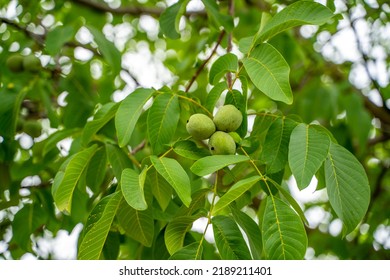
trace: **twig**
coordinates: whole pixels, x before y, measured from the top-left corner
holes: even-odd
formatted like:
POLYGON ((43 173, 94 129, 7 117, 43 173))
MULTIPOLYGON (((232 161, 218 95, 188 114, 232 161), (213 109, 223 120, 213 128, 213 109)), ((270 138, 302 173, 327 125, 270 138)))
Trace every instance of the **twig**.
MULTIPOLYGON (((122 6, 117 8, 113 8, 105 4, 104 4, 90 0, 73 0, 73 2, 77 3, 84 6, 91 8, 98 12, 109 12, 114 14, 123 15, 131 15, 135 16, 148 15, 156 17, 160 16, 164 10, 164 9, 156 7, 131 6, 122 6)), ((203 16, 203 17, 207 15, 205 9, 200 11, 189 11, 184 14, 187 16, 193 16, 191 15, 199 16, 203 16)))
POLYGON ((207 59, 203 61, 203 62, 199 68, 197 70, 195 74, 194 74, 189 82, 186 87, 185 92, 188 92, 192 85, 200 74, 204 68, 216 52, 216 51, 220 44, 226 32, 223 30, 220 34, 218 38, 217 42, 211 53, 207 59))
POLYGON ((386 107, 386 103, 381 92, 381 87, 378 82, 373 76, 368 68, 369 58, 368 56, 363 49, 362 44, 355 25, 356 21, 352 19, 351 8, 352 7, 348 6, 348 17, 350 25, 355 37, 357 48, 360 54, 363 61, 363 66, 368 77, 373 87, 378 91, 383 103, 383 108, 387 110, 388 111, 390 111, 390 109, 386 107))
MULTIPOLYGON (((232 41, 233 35, 231 31, 228 35, 227 44, 227 53, 229 53, 232 51, 233 45, 232 41)), ((234 0, 229 0, 229 15, 233 17, 234 19, 234 0)), ((232 76, 231 72, 228 72, 226 75, 227 83, 230 90, 232 87, 232 76)))

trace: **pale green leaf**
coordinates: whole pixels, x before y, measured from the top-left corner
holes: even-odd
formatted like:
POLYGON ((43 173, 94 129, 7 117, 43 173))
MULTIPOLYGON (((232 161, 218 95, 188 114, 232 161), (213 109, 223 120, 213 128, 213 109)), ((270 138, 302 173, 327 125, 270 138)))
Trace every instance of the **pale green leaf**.
POLYGON ((290 28, 301 25, 321 25, 325 23, 333 17, 332 11, 325 6, 315 2, 305 1, 298 1, 288 6, 278 13, 271 19, 265 24, 260 33, 257 41, 261 43, 268 40, 272 37, 290 28))
POLYGON ((119 103, 106 103, 100 110, 105 112, 98 118, 94 119, 91 121, 87 122, 83 130, 82 140, 82 144, 85 146, 89 143, 94 135, 115 116, 116 113, 119 105, 119 103))
POLYGON ((228 72, 236 72, 238 68, 238 60, 237 56, 231 53, 227 53, 227 54, 221 56, 215 61, 211 67, 209 74, 209 83, 213 85, 216 85, 223 76, 228 72))
POLYGON ((250 159, 246 156, 242 155, 212 155, 214 156, 210 156, 202 158, 195 162, 190 168, 193 173, 199 176, 205 176, 219 170, 224 168, 224 167, 245 161, 248 161, 250 159))
POLYGON ((122 200, 119 208, 117 214, 118 221, 121 226, 128 236, 144 245, 144 246, 148 247, 152 246, 154 235, 154 223, 152 207, 148 207, 145 211, 139 211, 134 209, 127 204, 125 200, 122 200))
POLYGON ((216 216, 212 218, 212 222, 216 246, 220 254, 222 259, 229 260, 248 260, 252 259, 250 252, 244 239, 239 228, 232 218, 225 216, 216 216))
POLYGON ((310 183, 313 177, 321 166, 328 154, 330 140, 328 136, 309 125, 304 124, 300 124, 295 127, 291 134, 290 138, 288 158, 290 168, 296 180, 299 189, 301 190, 307 187, 310 183))
POLYGON ((257 88, 270 98, 276 101, 280 101, 290 105, 293 101, 293 97, 289 81, 290 66, 289 66, 283 57, 274 47, 266 43, 264 43, 259 45, 251 52, 249 56, 243 59, 243 64, 251 80, 257 88))
POLYGON ((132 134, 139 118, 142 112, 143 112, 143 108, 147 101, 150 99, 154 92, 154 90, 152 89, 139 88, 126 97, 121 103, 117 111, 115 118, 115 123, 119 145, 121 147, 125 146, 130 140, 132 134))
POLYGON ((203 248, 200 243, 201 242, 196 242, 188 245, 175 252, 169 259, 170 260, 200 260, 202 256, 203 248))
POLYGON ((121 178, 121 189, 124 197, 127 203, 133 208, 140 211, 147 209, 148 206, 145 199, 144 190, 144 185, 140 181, 140 175, 135 170, 128 168, 123 170, 121 178))
POLYGON ((76 154, 69 162, 67 166, 61 182, 56 190, 53 194, 54 200, 57 206, 60 211, 66 211, 71 212, 71 204, 74 190, 82 175, 86 169, 90 160, 95 153, 97 149, 97 145, 94 145, 76 154))
POLYGON ((166 228, 164 236, 165 242, 168 252, 172 255, 183 247, 185 237, 187 233, 191 228, 194 221, 201 217, 199 214, 194 216, 181 216, 176 218, 170 222, 168 224, 166 228))
POLYGON ((147 121, 147 126, 149 138, 150 143, 153 150, 154 154, 158 154, 162 152, 165 148, 164 146, 169 143, 173 136, 176 130, 180 116, 180 110, 179 103, 177 95, 173 95, 165 93, 167 94, 162 94, 156 97, 151 108, 149 110, 147 121))
POLYGON ((240 197, 246 192, 257 182, 262 178, 258 175, 243 179, 234 184, 226 193, 222 195, 222 196, 217 202, 214 206, 212 210, 212 214, 215 215, 221 210, 228 206, 231 203, 240 197))
POLYGON ((188 175, 181 165, 174 159, 168 158, 158 158, 155 156, 151 156, 151 160, 155 168, 160 175, 167 180, 167 181, 173 188, 185 206, 189 206, 191 202, 191 186, 190 181, 188 175))
POLYGON ((263 147, 263 150, 261 155, 261 159, 267 166, 267 173, 275 173, 285 168, 288 158, 288 152, 289 144, 291 133, 297 124, 290 119, 284 118, 277 118, 271 125, 268 130, 263 147))
POLYGON ((307 244, 307 236, 302 221, 296 213, 283 201, 273 196, 268 196, 264 202, 266 203, 262 224, 261 226, 262 230, 263 247, 266 258, 274 260, 285 260, 294 259, 298 260, 303 259, 306 252, 307 244))
POLYGON ((85 260, 98 260, 102 253, 103 247, 105 242, 112 223, 119 206, 122 199, 122 195, 121 192, 117 192, 102 199, 95 207, 96 209, 93 210, 87 221, 85 229, 85 233, 81 243, 79 247, 78 259, 85 260))
POLYGON ((355 229, 358 224, 362 219, 367 211, 370 200, 370 188, 367 176, 365 170, 361 164, 348 150, 341 146, 332 142, 330 146, 328 158, 325 162, 325 176, 327 191, 330 203, 332 207, 345 226, 344 233, 346 234, 355 229))

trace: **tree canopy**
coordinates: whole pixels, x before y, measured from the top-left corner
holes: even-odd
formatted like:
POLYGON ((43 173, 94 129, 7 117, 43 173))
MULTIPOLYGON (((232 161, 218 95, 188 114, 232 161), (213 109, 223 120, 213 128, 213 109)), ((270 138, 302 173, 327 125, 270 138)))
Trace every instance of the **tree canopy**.
POLYGON ((83 228, 77 242, 77 259, 307 259, 324 258, 347 259, 390 259, 390 90, 389 86, 390 8, 388 1, 190 0, 168 1, 146 0, 66 0, 52 1, 0 0, 0 237, 0 259, 19 259, 27 255, 42 259, 62 258, 53 246, 46 250, 41 241, 55 239, 62 231, 71 232, 78 226, 83 228), (223 105, 231 105, 227 114, 211 122, 223 105), (203 119, 189 128, 187 123, 194 114, 201 114, 203 119), (202 130, 203 122, 208 122, 207 131, 202 130))

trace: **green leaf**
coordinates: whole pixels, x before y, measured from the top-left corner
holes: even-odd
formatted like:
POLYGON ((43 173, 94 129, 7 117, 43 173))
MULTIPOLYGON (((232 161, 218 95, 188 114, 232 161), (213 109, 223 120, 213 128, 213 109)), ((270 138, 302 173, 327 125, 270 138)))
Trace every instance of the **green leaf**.
POLYGON ((180 38, 179 27, 180 20, 184 13, 185 13, 186 7, 189 1, 190 0, 181 0, 176 3, 166 8, 162 14, 161 15, 159 21, 162 32, 168 37, 172 39, 178 39, 180 38))
POLYGON ((87 122, 83 130, 82 140, 82 144, 85 146, 89 143, 94 135, 105 125, 114 117, 117 111, 119 104, 120 103, 107 103, 102 107, 101 111, 102 111, 106 112, 100 117, 91 121, 87 122))
POLYGON ((263 150, 261 156, 262 161, 267 164, 267 173, 275 173, 285 168, 288 158, 288 152, 289 144, 291 133, 297 124, 293 120, 285 118, 277 118, 271 125, 268 130, 263 147, 263 150))
POLYGON ((115 123, 119 145, 121 147, 125 146, 130 140, 132 134, 139 118, 147 101, 150 99, 154 92, 154 89, 149 89, 139 88, 126 97, 121 103, 117 111, 115 118, 115 123))
POLYGON ((52 149, 56 148, 57 143, 66 138, 73 136, 81 131, 80 130, 79 128, 72 128, 74 129, 69 129, 59 130, 49 136, 45 141, 45 143, 42 151, 42 155, 44 156, 48 154, 52 149))
POLYGON ((187 233, 191 228, 194 221, 201 217, 201 215, 196 215, 194 216, 181 216, 176 218, 170 222, 168 224, 166 228, 164 236, 165 240, 165 244, 167 248, 169 253, 172 255, 183 247, 185 237, 187 233))
POLYGON ((209 74, 209 83, 213 85, 216 85, 223 76, 228 72, 236 72, 238 68, 238 60, 237 56, 231 53, 227 53, 227 54, 221 56, 215 61, 211 67, 209 74))
POLYGON ((38 228, 46 224, 48 218, 48 214, 40 205, 34 204, 26 204, 16 213, 13 219, 12 224, 12 241, 19 245, 22 249, 27 251, 31 251, 31 244, 30 235, 34 233, 38 228))
POLYGON ((160 154, 164 149, 164 145, 168 144, 172 138, 176 130, 180 116, 180 110, 179 103, 177 95, 166 94, 162 94, 157 96, 152 106, 149 110, 147 121, 147 123, 149 138, 154 154, 160 154))
POLYGON ((76 154, 69 162, 66 168, 63 178, 59 184, 57 189, 53 193, 53 197, 55 202, 57 206, 60 211, 68 211, 70 214, 71 210, 72 198, 74 190, 82 175, 86 169, 90 160, 96 152, 98 145, 94 145, 76 154))
POLYGON ((291 134, 289 148, 288 159, 290 168, 296 180, 298 186, 300 190, 306 188, 310 183, 313 177, 321 166, 328 154, 330 144, 330 140, 328 136, 309 125, 304 124, 300 124, 295 127, 291 134))
POLYGON ((241 233, 239 228, 232 218, 225 216, 216 216, 212 218, 212 222, 215 242, 222 259, 229 260, 248 260, 252 259, 249 250, 241 233))
POLYGON ((100 191, 101 184, 102 184, 106 175, 106 172, 108 164, 107 155, 105 146, 101 146, 96 152, 90 161, 87 171, 86 180, 88 188, 89 187, 94 191, 92 192, 96 193, 100 191))
POLYGON ((217 202, 214 206, 212 210, 212 214, 215 215, 221 210, 240 197, 247 191, 257 182, 261 179, 261 177, 256 175, 239 181, 232 186, 217 202))
POLYGON ((210 155, 209 151, 203 148, 203 149, 197 146, 196 143, 190 140, 181 140, 183 141, 179 141, 174 144, 173 149, 177 154, 183 157, 194 160, 197 160, 203 157, 208 156, 210 155))
POLYGON ((302 220, 306 225, 309 225, 309 223, 306 218, 303 211, 296 200, 295 200, 289 192, 279 184, 273 180, 271 180, 268 176, 266 181, 263 182, 268 186, 269 189, 272 186, 268 185, 268 181, 267 183, 268 179, 272 184, 283 196, 290 204, 293 209, 295 210, 302 220))
POLYGON ((209 112, 213 112, 215 106, 223 91, 227 89, 227 83, 225 82, 221 82, 217 84, 211 89, 206 98, 205 107, 209 112))
POLYGON ((328 158, 325 162, 325 176, 327 191, 330 203, 337 215, 343 222, 345 226, 344 233, 346 234, 355 229, 355 228, 362 219, 367 211, 370 200, 370 188, 367 176, 363 167, 360 163, 348 150, 341 146, 332 142, 330 146, 328 158))
POLYGON ((49 31, 46 36, 45 47, 47 51, 50 55, 54 55, 58 54, 61 50, 61 49, 64 44, 72 39, 76 32, 75 28, 74 27, 70 25, 65 25, 67 26, 58 26, 52 30, 49 31))
POLYGON ((158 158, 155 156, 151 156, 151 160, 155 168, 160 175, 167 180, 167 181, 173 188, 185 206, 189 206, 191 202, 191 186, 189 178, 186 172, 183 168, 175 159, 167 158, 158 158))
POLYGON ((246 156, 240 155, 212 155, 214 156, 210 156, 202 158, 195 162, 190 168, 193 173, 199 176, 205 176, 223 168, 230 165, 249 160, 250 159, 246 156))
POLYGON ((274 36, 290 28, 301 25, 321 25, 325 23, 333 17, 332 11, 325 6, 315 2, 305 1, 297 1, 284 9, 278 13, 270 20, 267 23, 261 31, 258 38, 257 42, 263 42, 268 40, 274 36))
POLYGON ((162 210, 165 211, 172 199, 172 188, 168 182, 154 169, 150 169, 152 170, 148 171, 147 182, 151 187, 152 193, 153 195, 156 199, 162 210))
POLYGON ((113 42, 109 41, 101 31, 90 25, 86 26, 92 34, 96 43, 103 56, 114 71, 115 74, 119 73, 121 69, 121 54, 114 44, 113 42))
POLYGON ((144 192, 144 172, 139 174, 133 169, 128 168, 123 170, 121 180, 121 189, 124 197, 127 203, 133 208, 140 211, 147 209, 148 206, 145 199, 144 192))
POLYGON ((212 18, 216 23, 218 27, 223 26, 226 31, 228 32, 232 30, 233 30, 234 26, 233 18, 231 16, 223 14, 219 12, 219 8, 217 2, 214 0, 202 0, 203 3, 210 18, 212 18))
POLYGON ((251 52, 249 56, 243 59, 243 63, 249 77, 256 87, 273 100, 283 102, 287 104, 292 104, 293 100, 293 97, 289 81, 290 66, 289 66, 283 57, 274 47, 266 43, 264 43, 259 45, 251 52))
POLYGON ((241 211, 234 207, 231 207, 233 216, 238 225, 242 228, 245 233, 249 243, 250 249, 253 259, 257 260, 261 259, 262 247, 261 232, 259 227, 257 223, 250 217, 245 213, 241 211))
POLYGON ((175 252, 169 259, 170 260, 200 260, 202 256, 203 247, 200 244, 200 242, 196 242, 188 245, 175 252))
POLYGON ((264 214, 262 224, 262 233, 263 247, 266 258, 274 260, 303 259, 307 246, 307 238, 304 226, 301 220, 295 212, 283 201, 273 196, 268 196, 265 201, 266 205, 264 210, 264 214))
POLYGON ((122 172, 125 168, 130 168, 134 167, 130 159, 127 154, 118 147, 114 145, 108 144, 106 144, 106 148, 109 162, 110 162, 113 172, 118 181, 120 181, 121 180, 122 172))
POLYGON ((109 231, 114 218, 119 206, 122 199, 122 195, 121 192, 116 192, 102 199, 95 207, 88 219, 85 228, 85 233, 81 243, 79 247, 78 259, 85 260, 98 260, 101 254, 109 231))
POLYGON ((152 245, 154 236, 154 228, 153 211, 152 207, 148 207, 145 211, 139 211, 134 209, 127 204, 125 200, 122 200, 119 208, 117 214, 118 221, 120 225, 125 231, 128 236, 144 245, 144 246, 149 247, 152 245))

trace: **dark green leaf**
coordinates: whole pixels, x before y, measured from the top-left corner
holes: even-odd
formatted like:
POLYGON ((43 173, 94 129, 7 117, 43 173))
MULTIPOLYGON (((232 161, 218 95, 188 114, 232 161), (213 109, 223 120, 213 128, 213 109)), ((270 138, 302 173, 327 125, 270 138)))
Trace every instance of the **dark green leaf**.
POLYGON ((266 204, 262 224, 262 236, 264 252, 267 259, 279 260, 298 259, 296 260, 303 259, 306 252, 307 244, 307 238, 304 226, 301 220, 295 212, 283 201, 273 196, 268 196, 265 202, 266 204))
POLYGON ((222 259, 231 260, 248 260, 252 259, 248 248, 237 224, 230 217, 224 216, 216 216, 212 218, 212 222, 215 242, 222 259))
POLYGON ((238 68, 238 60, 237 56, 231 53, 229 53, 219 57, 213 64, 210 70, 209 75, 209 83, 213 85, 216 85, 223 76, 228 72, 236 72, 238 68))
POLYGON ((331 143, 328 157, 325 163, 325 176, 327 191, 330 203, 332 207, 338 216, 343 222, 345 226, 344 233, 346 234, 355 229, 358 224, 362 219, 367 211, 370 200, 370 188, 367 176, 363 167, 357 159, 347 150, 343 147, 335 143, 331 143))

